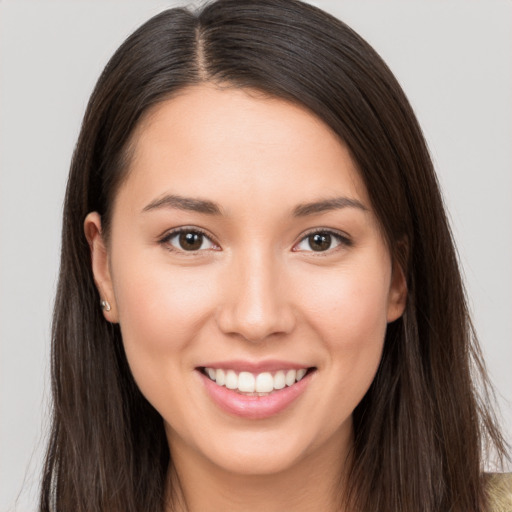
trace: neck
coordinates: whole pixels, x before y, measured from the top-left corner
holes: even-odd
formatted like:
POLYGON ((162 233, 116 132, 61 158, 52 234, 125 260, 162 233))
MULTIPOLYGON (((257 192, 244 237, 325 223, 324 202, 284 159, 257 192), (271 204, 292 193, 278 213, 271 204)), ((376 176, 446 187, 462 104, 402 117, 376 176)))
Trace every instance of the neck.
POLYGON ((214 512, 227 509, 231 512, 243 512, 264 510, 268 512, 281 512, 288 509, 297 512, 316 510, 340 512, 342 494, 344 486, 346 470, 348 469, 347 457, 352 438, 352 431, 348 435, 340 436, 339 433, 311 454, 304 456, 289 468, 273 474, 241 474, 229 472, 204 459, 197 452, 192 455, 187 449, 183 454, 180 446, 172 446, 173 465, 169 472, 167 494, 169 496, 167 512, 214 512))

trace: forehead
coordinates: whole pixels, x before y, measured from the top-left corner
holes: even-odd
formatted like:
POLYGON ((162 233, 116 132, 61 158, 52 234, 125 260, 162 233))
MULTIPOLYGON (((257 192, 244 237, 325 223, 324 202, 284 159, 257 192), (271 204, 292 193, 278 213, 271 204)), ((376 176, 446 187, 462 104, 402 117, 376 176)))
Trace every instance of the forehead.
POLYGON ((368 204, 367 194, 356 166, 347 148, 335 133, 319 118, 303 107, 282 99, 268 96, 254 90, 227 88, 206 84, 183 89, 175 96, 158 104, 149 111, 136 128, 132 141, 132 155, 125 187, 136 193, 141 202, 149 201, 159 194, 170 193, 190 195, 192 189, 195 195, 221 201, 272 199, 279 197, 282 204, 308 200, 307 195, 328 197, 342 194, 357 198, 368 204))

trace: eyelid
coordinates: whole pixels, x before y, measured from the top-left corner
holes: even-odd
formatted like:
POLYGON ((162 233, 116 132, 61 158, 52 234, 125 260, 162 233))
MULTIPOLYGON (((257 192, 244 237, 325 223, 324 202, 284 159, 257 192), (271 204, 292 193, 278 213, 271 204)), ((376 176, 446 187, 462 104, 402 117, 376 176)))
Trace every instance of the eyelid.
POLYGON ((162 235, 158 237, 158 243, 165 245, 167 249, 173 252, 190 256, 198 255, 206 251, 216 250, 220 250, 220 246, 210 234, 203 229, 195 226, 181 226, 167 231, 162 235), (215 248, 201 249, 190 251, 186 251, 178 248, 170 244, 169 241, 176 236, 182 233, 196 233, 201 234, 204 238, 208 239, 215 248))
POLYGON ((316 256, 321 256, 329 254, 337 250, 339 246, 334 247, 329 249, 325 251, 309 251, 299 250, 295 248, 307 238, 313 235, 318 234, 328 234, 335 238, 339 243, 339 245, 346 247, 350 247, 354 244, 352 240, 346 233, 330 228, 314 228, 300 235, 298 242, 296 242, 292 248, 292 251, 297 252, 313 253, 316 256))

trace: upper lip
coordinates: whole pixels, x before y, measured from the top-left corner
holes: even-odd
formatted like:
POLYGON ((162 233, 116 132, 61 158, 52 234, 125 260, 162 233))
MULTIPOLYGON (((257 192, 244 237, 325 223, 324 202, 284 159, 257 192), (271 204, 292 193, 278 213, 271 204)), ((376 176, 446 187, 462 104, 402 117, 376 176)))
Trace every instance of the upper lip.
POLYGON ((287 361, 277 360, 250 361, 238 360, 228 360, 224 361, 209 362, 199 366, 199 368, 228 369, 234 370, 236 372, 241 372, 243 371, 253 373, 271 372, 281 370, 308 368, 312 367, 311 365, 287 361))

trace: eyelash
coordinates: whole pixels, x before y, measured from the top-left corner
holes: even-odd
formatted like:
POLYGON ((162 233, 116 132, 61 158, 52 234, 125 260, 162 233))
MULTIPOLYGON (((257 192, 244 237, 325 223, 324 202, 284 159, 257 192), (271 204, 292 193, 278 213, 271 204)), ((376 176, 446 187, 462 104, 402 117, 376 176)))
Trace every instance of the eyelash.
MULTIPOLYGON (((328 229, 321 229, 315 229, 304 234, 300 239, 298 243, 293 246, 295 247, 300 244, 308 238, 318 234, 325 235, 329 235, 338 242, 339 242, 339 246, 333 247, 335 248, 330 248, 325 251, 316 251, 312 250, 308 251, 302 251, 304 252, 313 253, 317 257, 325 256, 329 255, 338 250, 340 246, 347 248, 353 246, 353 241, 345 234, 334 230, 328 229)), ((293 248, 294 252, 302 252, 293 248)))
POLYGON ((197 234, 202 236, 206 239, 210 241, 214 246, 219 246, 212 239, 212 238, 208 233, 201 229, 196 227, 193 228, 181 227, 168 232, 158 242, 163 245, 170 251, 176 253, 184 254, 188 256, 201 255, 199 254, 205 250, 196 250, 188 251, 181 249, 179 249, 171 245, 170 242, 173 238, 182 234, 197 234))
MULTIPOLYGON (((211 236, 202 229, 195 227, 194 228, 180 227, 169 232, 159 239, 159 243, 165 246, 169 251, 182 254, 186 254, 188 256, 200 255, 200 253, 209 249, 200 249, 188 251, 174 247, 170 244, 170 240, 182 234, 198 234, 209 240, 211 244, 218 247, 218 244, 212 240, 211 236)), ((353 244, 352 240, 342 233, 328 229, 316 229, 304 234, 300 239, 298 243, 293 246, 292 251, 297 252, 307 252, 316 253, 315 256, 325 256, 337 250, 338 246, 322 251, 300 251, 294 248, 307 239, 317 234, 328 235, 338 241, 340 246, 351 247, 353 244)))

